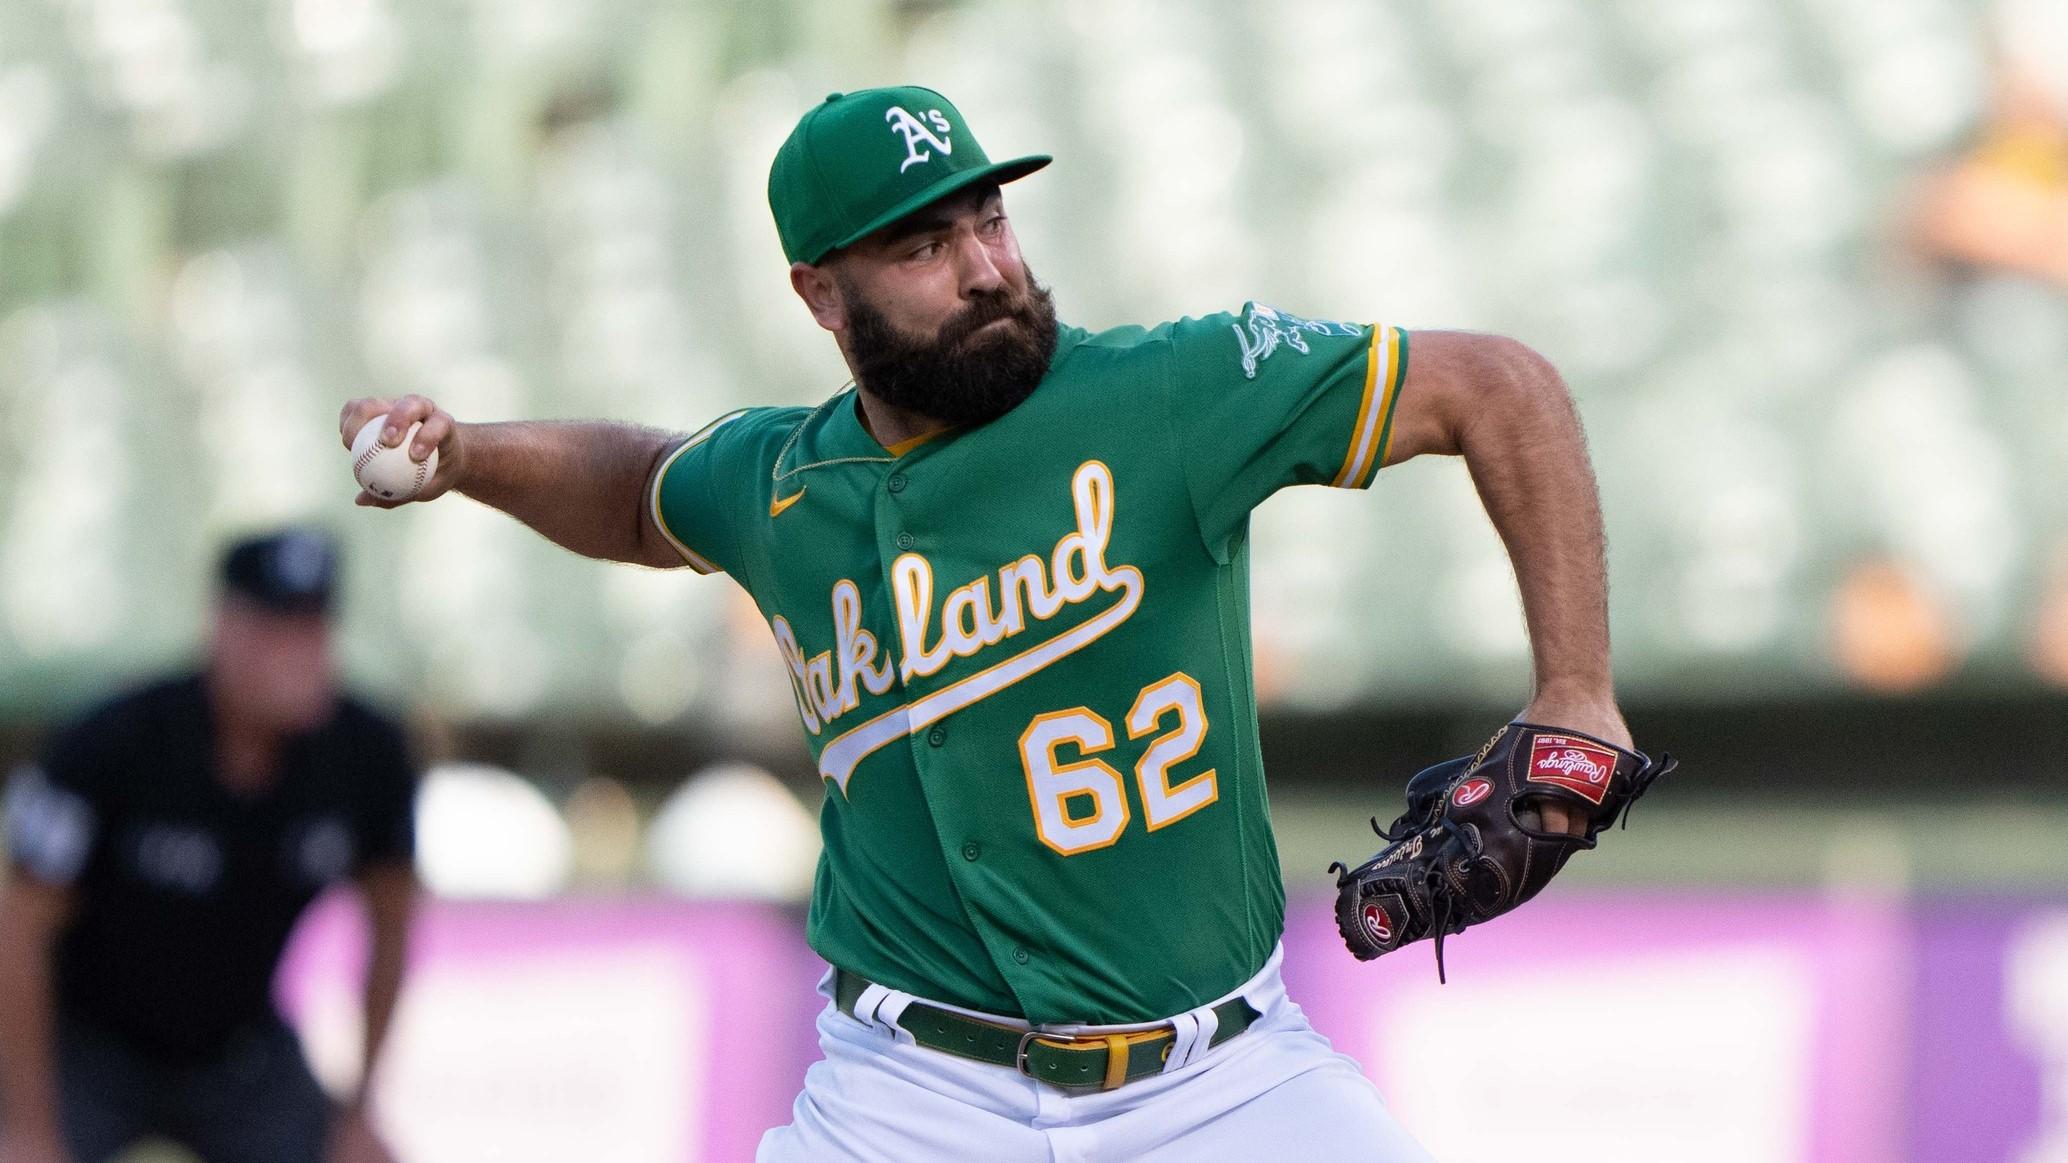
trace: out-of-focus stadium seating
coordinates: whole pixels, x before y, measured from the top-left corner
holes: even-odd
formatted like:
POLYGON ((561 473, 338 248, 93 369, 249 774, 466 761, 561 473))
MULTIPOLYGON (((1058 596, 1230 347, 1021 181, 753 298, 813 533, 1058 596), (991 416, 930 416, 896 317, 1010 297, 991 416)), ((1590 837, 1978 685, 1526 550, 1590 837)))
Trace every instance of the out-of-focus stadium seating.
MULTIPOLYGON (((456 502, 392 517, 360 514, 330 429, 344 397, 419 390, 467 417, 609 415, 686 430, 737 404, 817 400, 844 382, 837 358, 792 299, 762 195, 768 158, 795 116, 828 89, 915 78, 950 92, 998 150, 1049 149, 1060 163, 1010 193, 1026 253, 1071 320, 1093 325, 1227 309, 1253 296, 1308 314, 1513 332, 1552 356, 1575 386, 1594 440, 1614 542, 1615 622, 1629 690, 1725 695, 1878 681, 1831 642, 1847 601, 1872 625, 1921 601, 1936 635, 1890 683, 2038 682, 2024 662, 2048 569, 2067 532, 2067 316, 2058 290, 2007 278, 1944 275, 1903 257, 1897 235, 1908 182, 1961 144, 1983 114, 1990 46, 1979 0, 1503 0, 1293 0, 789 3, 632 0, 23 0, 0 12, 0 709, 42 714, 188 641, 216 536, 262 519, 318 515, 355 541, 352 657, 361 674, 406 679, 452 716, 513 719, 549 707, 656 723, 759 715, 713 688, 710 659, 766 665, 729 585, 595 567, 456 502), (1858 570, 1893 569, 1895 598, 1847 596, 1858 570), (385 649, 374 628, 398 608, 420 649, 385 649)), ((1475 699, 1519 691, 1524 644, 1506 561, 1456 464, 1393 470, 1366 499, 1301 489, 1267 506, 1254 534, 1259 646, 1268 699, 1299 708, 1475 699)))
MULTIPOLYGON (((1911 229, 1929 181, 1987 140, 2003 57, 2045 70, 2068 127, 2068 48, 2031 31, 2052 0, 0 0, 0 773, 59 715, 191 647, 216 546, 235 529, 289 517, 328 521, 352 543, 346 649, 354 676, 419 709, 426 754, 506 767, 446 770, 426 802, 420 862, 434 891, 382 1104, 411 1157, 739 1158, 785 1110, 812 1049, 814 959, 793 907, 674 896, 796 900, 812 866, 810 765, 794 764, 795 718, 760 616, 726 581, 587 563, 459 499, 388 515, 355 510, 334 416, 348 396, 427 392, 464 418, 611 416, 685 431, 741 404, 816 402, 844 383, 842 365, 791 294, 763 192, 775 144, 825 91, 913 80, 953 95, 994 152, 1050 151, 1058 163, 1007 196, 1029 259, 1070 321, 1094 327, 1271 302, 1306 315, 1514 333, 1565 371, 1589 426, 1611 533, 1618 676, 1642 744, 1682 752, 1687 767, 1528 911, 1451 945, 1452 983, 1437 989, 1421 953, 1356 966, 1337 949, 1324 865, 1364 848, 1413 766, 1474 746, 1527 685, 1525 642, 1509 567, 1457 463, 1392 468, 1367 496, 1295 489, 1269 503, 1253 529, 1257 648, 1295 995, 1444 1158, 2035 1159, 2065 1143, 2068 813, 2057 805, 2068 667, 2068 311, 2062 285, 1932 252, 1911 229), (1539 1039, 1496 1066, 1538 1105, 1485 1120, 1442 1049, 1513 1036, 1515 1014, 1567 1013, 1574 997, 1615 999, 1581 1039, 1539 1039), (740 759, 795 777, 796 803, 740 759), (1604 1117, 1567 1118, 1576 1092, 1604 1117)), ((343 1086, 354 1067, 354 914, 335 901, 306 928, 281 984, 326 1079, 343 1086)))

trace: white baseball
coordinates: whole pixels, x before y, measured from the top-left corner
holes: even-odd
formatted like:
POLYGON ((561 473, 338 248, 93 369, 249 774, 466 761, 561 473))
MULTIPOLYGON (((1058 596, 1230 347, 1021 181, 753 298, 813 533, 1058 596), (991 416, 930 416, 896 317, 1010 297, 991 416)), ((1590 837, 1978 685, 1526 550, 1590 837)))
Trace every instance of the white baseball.
POLYGON ((351 446, 351 454, 355 479, 368 492, 385 500, 396 501, 413 499, 434 476, 438 462, 438 451, 434 447, 423 462, 413 461, 409 455, 410 443, 421 426, 420 422, 411 425, 398 446, 390 447, 379 442, 388 417, 384 414, 368 421, 355 436, 351 446))

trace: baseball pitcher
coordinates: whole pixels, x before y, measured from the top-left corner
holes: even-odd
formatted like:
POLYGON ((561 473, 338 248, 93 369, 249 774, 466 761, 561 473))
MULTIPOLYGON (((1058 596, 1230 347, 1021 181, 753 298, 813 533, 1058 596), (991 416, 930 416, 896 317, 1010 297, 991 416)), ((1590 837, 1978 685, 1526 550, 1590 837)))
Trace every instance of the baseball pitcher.
POLYGON ((1524 901, 1664 768, 1635 753, 1611 688, 1601 515, 1569 393, 1547 362, 1511 339, 1304 318, 1254 302, 1220 315, 1093 332, 1062 324, 1018 246, 1000 189, 1049 163, 1044 155, 992 162, 945 96, 907 86, 833 95, 804 115, 774 159, 768 194, 796 295, 845 356, 854 384, 815 406, 742 409, 687 437, 611 423, 459 423, 424 397, 353 400, 339 419, 343 439, 385 412, 390 446, 421 420, 409 453, 442 458, 420 501, 456 488, 590 557, 730 575, 768 619, 824 789, 823 841, 807 937, 827 962, 821 1047, 789 1123, 764 1137, 762 1160, 1086 1160, 1425 1159, 1360 1071, 1311 1029, 1278 976, 1284 908, 1256 725, 1247 589, 1248 514, 1286 485, 1366 489, 1383 466, 1425 454, 1462 455, 1516 568, 1533 649, 1535 696, 1479 754, 1424 771, 1380 855, 1338 877, 1344 937, 1360 958, 1461 929, 1524 901))

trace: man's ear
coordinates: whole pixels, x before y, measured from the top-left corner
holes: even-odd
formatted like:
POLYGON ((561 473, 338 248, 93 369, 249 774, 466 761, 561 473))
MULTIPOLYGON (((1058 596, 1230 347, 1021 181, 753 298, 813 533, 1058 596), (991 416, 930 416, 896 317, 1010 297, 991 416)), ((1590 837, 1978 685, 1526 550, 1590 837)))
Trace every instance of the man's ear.
POLYGON ((830 332, 841 332, 847 328, 848 320, 843 296, 838 285, 826 268, 797 261, 790 269, 790 278, 793 289, 811 312, 818 325, 830 332))

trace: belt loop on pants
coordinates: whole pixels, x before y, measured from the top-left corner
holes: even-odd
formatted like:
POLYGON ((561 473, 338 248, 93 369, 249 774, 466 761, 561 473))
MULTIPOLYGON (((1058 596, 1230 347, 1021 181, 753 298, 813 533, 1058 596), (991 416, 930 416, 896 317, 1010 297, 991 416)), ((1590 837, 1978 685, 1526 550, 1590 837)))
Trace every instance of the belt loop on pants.
MULTIPOLYGON (((1146 1030, 1073 1034, 1001 1024, 917 1000, 905 1005, 896 1022, 919 1046, 980 1062, 1012 1068, 1040 1082, 1068 1090, 1108 1090, 1162 1071, 1181 1040, 1190 1043, 1182 1048, 1180 1066, 1245 1031, 1260 1015, 1239 995, 1198 1013, 1192 1037, 1183 1039, 1176 1020, 1146 1030)), ((876 986, 858 975, 835 969, 834 998, 838 1010, 857 1018, 857 1002, 876 986)))

